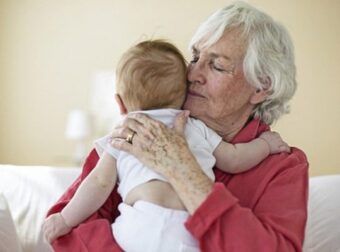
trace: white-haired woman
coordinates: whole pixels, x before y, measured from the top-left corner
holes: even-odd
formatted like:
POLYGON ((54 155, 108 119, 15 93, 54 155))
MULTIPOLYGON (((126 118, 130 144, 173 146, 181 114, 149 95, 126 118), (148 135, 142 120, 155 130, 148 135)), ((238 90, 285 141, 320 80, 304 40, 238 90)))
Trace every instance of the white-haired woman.
MULTIPOLYGON (((303 151, 293 147, 291 153, 282 153, 270 156, 253 169, 247 172, 233 175, 223 172, 216 167, 215 172, 216 181, 212 181, 203 173, 188 147, 182 135, 186 119, 183 112, 177 119, 174 129, 169 129, 159 122, 140 114, 131 115, 112 133, 116 138, 111 144, 115 147, 133 154, 147 166, 166 177, 191 215, 185 224, 186 228, 200 243, 200 251, 235 251, 239 252, 260 251, 301 251, 307 214, 308 163, 303 151), (132 142, 124 141, 132 135, 132 142)), ((193 55, 188 72, 188 95, 183 109, 190 110, 190 115, 203 121, 226 141, 237 143, 250 141, 263 132, 269 130, 269 126, 288 110, 288 102, 292 97, 296 88, 293 48, 290 38, 285 29, 266 14, 243 2, 237 2, 216 12, 201 25, 190 43, 193 55)), ((54 245, 55 250, 62 252, 62 248, 75 249, 86 247, 89 251, 97 246, 98 251, 119 251, 118 247, 111 237, 109 223, 99 219, 103 217, 111 221, 117 214, 116 208, 120 200, 114 191, 111 198, 92 219, 63 239, 58 240, 54 245), (98 230, 94 234, 100 238, 90 240, 85 238, 91 236, 89 230, 98 230)), ((82 177, 78 181, 64 196, 65 202, 57 204, 49 213, 58 212, 72 195, 84 176, 91 170, 98 159, 97 155, 92 152, 87 160, 82 177)))

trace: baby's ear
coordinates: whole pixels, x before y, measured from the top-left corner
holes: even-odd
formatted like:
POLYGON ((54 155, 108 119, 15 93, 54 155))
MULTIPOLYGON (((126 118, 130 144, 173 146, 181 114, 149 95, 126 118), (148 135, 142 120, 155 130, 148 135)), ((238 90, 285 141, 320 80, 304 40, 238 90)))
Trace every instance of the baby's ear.
POLYGON ((127 114, 127 112, 128 112, 124 103, 120 95, 119 94, 115 94, 115 99, 118 105, 120 110, 120 114, 123 115, 127 114))

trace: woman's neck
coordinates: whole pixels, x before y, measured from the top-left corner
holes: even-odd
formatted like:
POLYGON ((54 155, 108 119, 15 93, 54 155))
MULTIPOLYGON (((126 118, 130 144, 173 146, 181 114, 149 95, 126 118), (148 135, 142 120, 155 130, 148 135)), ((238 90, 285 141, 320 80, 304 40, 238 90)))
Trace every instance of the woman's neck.
POLYGON ((248 113, 244 113, 244 114, 236 116, 235 115, 224 118, 220 120, 216 119, 211 121, 211 123, 209 122, 205 122, 207 125, 209 127, 216 131, 222 138, 225 141, 230 142, 236 135, 246 124, 250 118, 250 114, 248 113))

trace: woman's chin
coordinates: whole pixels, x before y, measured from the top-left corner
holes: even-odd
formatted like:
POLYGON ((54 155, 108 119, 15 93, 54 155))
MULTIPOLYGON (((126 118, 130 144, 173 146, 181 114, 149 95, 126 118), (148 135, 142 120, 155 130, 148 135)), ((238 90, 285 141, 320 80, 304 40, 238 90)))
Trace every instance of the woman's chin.
POLYGON ((190 117, 195 117, 193 118, 201 119, 199 118, 202 113, 202 109, 200 109, 200 108, 196 106, 197 107, 193 106, 184 106, 183 109, 185 110, 189 110, 190 112, 190 117))
POLYGON ((185 110, 190 110, 188 111, 192 112, 196 110, 200 107, 204 106, 201 101, 200 103, 198 100, 194 99, 189 96, 188 96, 183 106, 184 111, 185 110))

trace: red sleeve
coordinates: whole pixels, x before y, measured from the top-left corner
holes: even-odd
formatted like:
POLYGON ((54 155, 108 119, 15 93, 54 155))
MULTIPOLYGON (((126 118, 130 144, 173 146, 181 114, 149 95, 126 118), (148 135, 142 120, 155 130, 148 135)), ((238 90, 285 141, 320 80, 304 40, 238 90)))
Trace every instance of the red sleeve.
MULTIPOLYGON (((307 161, 302 162, 290 157, 287 162, 289 168, 280 170, 269 178, 258 197, 249 196, 249 201, 254 201, 252 207, 244 207, 245 199, 238 199, 232 194, 225 184, 221 183, 215 183, 212 191, 207 198, 202 204, 186 222, 186 228, 200 241, 201 251, 207 251, 223 252, 228 251, 247 252, 251 251, 256 252, 270 252, 275 251, 279 252, 302 251, 302 247, 304 236, 304 232, 307 216, 308 180, 308 165, 307 161)), ((257 179, 251 180, 239 180, 239 190, 242 190, 242 183, 256 183, 257 179)))
MULTIPOLYGON (((112 192, 110 196, 100 209, 99 209, 80 225, 76 227, 68 234, 59 238, 52 244, 54 251, 59 252, 65 251, 92 252, 103 251, 101 252, 112 251, 110 252, 122 251, 114 240, 111 229, 111 224, 118 215, 118 205, 121 201, 121 199, 117 192, 116 187, 112 192)), ((80 184, 95 166, 99 158, 95 150, 92 150, 88 156, 83 167, 82 173, 66 191, 57 202, 56 204, 52 206, 48 212, 48 216, 54 213, 60 212, 68 203, 72 198, 80 184)))

